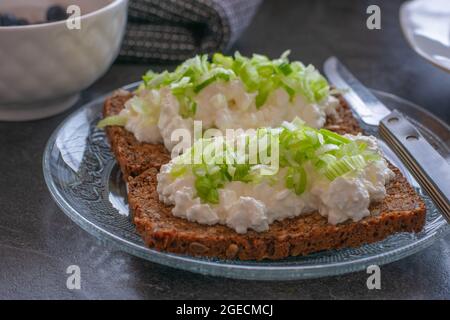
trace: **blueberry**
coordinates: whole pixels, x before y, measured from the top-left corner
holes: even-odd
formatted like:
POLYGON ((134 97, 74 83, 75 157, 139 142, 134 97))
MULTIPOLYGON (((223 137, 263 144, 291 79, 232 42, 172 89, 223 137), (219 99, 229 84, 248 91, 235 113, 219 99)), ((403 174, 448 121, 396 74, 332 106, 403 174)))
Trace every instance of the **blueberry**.
POLYGON ((17 25, 18 20, 15 15, 9 13, 5 13, 0 16, 1 24, 3 26, 12 26, 17 25))
POLYGON ((48 22, 54 22, 64 20, 68 18, 68 16, 66 12, 66 9, 59 5, 55 5, 51 6, 47 9, 46 18, 48 22))

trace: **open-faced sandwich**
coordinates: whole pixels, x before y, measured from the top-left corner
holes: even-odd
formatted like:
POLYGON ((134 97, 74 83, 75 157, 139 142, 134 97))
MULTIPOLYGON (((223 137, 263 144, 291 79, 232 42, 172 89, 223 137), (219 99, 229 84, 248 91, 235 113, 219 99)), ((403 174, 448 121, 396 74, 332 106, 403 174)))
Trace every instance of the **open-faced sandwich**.
POLYGON ((299 62, 290 62, 286 53, 274 61, 258 54, 249 59, 238 54, 232 57, 215 54, 210 62, 206 56, 197 56, 183 63, 173 72, 147 73, 142 84, 136 92, 118 91, 104 103, 104 118, 99 125, 105 127, 113 150, 128 186, 128 200, 134 223, 148 247, 170 252, 233 259, 278 259, 334 248, 353 247, 380 240, 396 232, 419 232, 425 223, 425 205, 398 170, 385 160, 375 138, 361 135, 361 130, 351 111, 316 70, 299 62), (212 129, 214 134, 206 135, 212 129))

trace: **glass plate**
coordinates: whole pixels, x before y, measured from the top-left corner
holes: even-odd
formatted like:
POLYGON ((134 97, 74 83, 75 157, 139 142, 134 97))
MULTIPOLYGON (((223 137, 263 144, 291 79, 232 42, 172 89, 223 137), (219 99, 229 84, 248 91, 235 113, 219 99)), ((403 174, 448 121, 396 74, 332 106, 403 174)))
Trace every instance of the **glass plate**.
MULTIPOLYGON (((126 186, 122 181, 120 171, 111 152, 103 130, 96 129, 96 124, 100 118, 102 106, 105 97, 100 97, 74 112, 58 127, 48 141, 43 158, 43 169, 46 182, 53 197, 62 210, 75 222, 87 231, 102 240, 115 245, 123 251, 160 264, 204 274, 244 279, 282 280, 321 277, 346 273, 361 270, 372 264, 382 265, 403 258, 429 246, 450 229, 442 216, 408 171, 393 153, 383 144, 387 157, 401 169, 409 181, 424 199, 427 207, 427 218, 424 230, 418 234, 402 233, 394 235, 382 241, 357 248, 325 251, 302 257, 293 257, 278 261, 234 261, 186 256, 160 252, 145 247, 129 218, 126 200, 126 186)), ((375 91, 376 95, 388 105, 399 110, 409 116, 423 133, 445 158, 449 158, 450 131, 447 125, 424 110, 409 102, 389 94, 375 91)), ((137 87, 136 83, 124 88, 129 90, 137 87)), ((371 134, 374 129, 366 128, 371 134)))

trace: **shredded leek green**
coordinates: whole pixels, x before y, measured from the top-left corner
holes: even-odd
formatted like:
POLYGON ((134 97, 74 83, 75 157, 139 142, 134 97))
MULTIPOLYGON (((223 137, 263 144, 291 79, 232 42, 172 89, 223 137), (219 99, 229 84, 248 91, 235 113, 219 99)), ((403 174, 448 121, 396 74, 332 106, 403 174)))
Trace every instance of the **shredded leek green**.
POLYGON ((188 110, 183 116, 192 116, 193 107, 191 106, 194 96, 204 88, 218 80, 227 81, 238 78, 244 83, 248 92, 256 92, 256 107, 260 107, 264 104, 270 93, 279 88, 284 88, 292 99, 296 94, 302 94, 309 102, 319 102, 329 95, 329 86, 325 78, 311 65, 306 67, 298 61, 290 62, 288 59, 289 51, 285 51, 280 58, 272 60, 263 55, 255 54, 250 58, 243 56, 237 52, 232 56, 228 56, 218 53, 214 54, 210 62, 207 55, 196 56, 184 62, 172 72, 156 73, 150 70, 143 78, 146 88, 152 88, 169 87, 174 95, 179 98, 181 105, 188 110))
MULTIPOLYGON (((287 169, 284 176, 279 176, 277 170, 270 174, 262 175, 258 169, 265 164, 259 156, 257 162, 252 164, 248 161, 242 164, 236 161, 239 157, 234 147, 229 144, 223 144, 223 152, 216 156, 216 163, 208 163, 203 157, 200 164, 184 164, 183 161, 194 155, 194 146, 181 156, 175 159, 171 173, 174 179, 190 172, 196 177, 195 187, 197 194, 203 202, 218 203, 219 199, 218 189, 223 188, 227 182, 238 181, 249 183, 259 183, 264 180, 270 183, 275 183, 282 178, 286 187, 299 195, 303 194, 308 188, 308 182, 312 174, 321 176, 331 181, 348 173, 360 170, 367 166, 370 162, 380 160, 378 153, 367 149, 365 143, 352 140, 333 132, 323 129, 318 130, 307 126, 298 118, 291 122, 285 122, 281 128, 273 129, 258 129, 255 136, 247 136, 246 143, 247 152, 249 143, 255 139, 271 141, 270 137, 275 137, 279 147, 279 167, 287 169)), ((202 139, 196 142, 197 147, 200 143, 204 148, 214 142, 214 139, 202 139)), ((270 154, 272 144, 268 143, 267 150, 270 154)))
MULTIPOLYGON (((169 88, 180 104, 180 115, 184 118, 191 118, 195 116, 197 109, 197 104, 194 99, 197 94, 209 85, 217 81, 228 81, 239 78, 244 84, 248 92, 256 93, 255 104, 258 109, 263 106, 271 93, 280 88, 285 90, 289 94, 291 101, 297 95, 302 95, 308 102, 318 103, 329 95, 330 89, 326 79, 311 65, 305 66, 299 61, 290 62, 288 58, 290 51, 286 51, 277 59, 271 60, 266 55, 254 54, 251 58, 243 56, 237 52, 232 56, 226 56, 220 53, 215 53, 209 61, 207 55, 198 55, 185 61, 172 72, 166 71, 159 73, 150 70, 143 77, 143 84, 139 87, 138 91, 145 89, 159 89, 163 87, 169 88)), ((127 120, 115 121, 112 125, 124 125, 127 120)))
POLYGON ((107 117, 99 121, 99 122, 97 125, 98 128, 103 128, 107 126, 112 126, 116 125, 119 126, 123 126, 126 124, 127 120, 128 119, 124 116, 116 115, 108 117, 107 117))

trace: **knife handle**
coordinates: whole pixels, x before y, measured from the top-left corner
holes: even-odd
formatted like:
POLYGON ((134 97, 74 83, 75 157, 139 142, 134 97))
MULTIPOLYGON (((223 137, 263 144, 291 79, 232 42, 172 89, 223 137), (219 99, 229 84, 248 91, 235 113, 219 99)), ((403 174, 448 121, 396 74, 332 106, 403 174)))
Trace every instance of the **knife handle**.
POLYGON ((394 110, 393 112, 381 120, 379 127, 379 131, 382 138, 389 144, 404 163, 410 170, 419 183, 426 191, 440 210, 450 224, 450 165, 428 142, 410 122, 398 111, 394 110))

